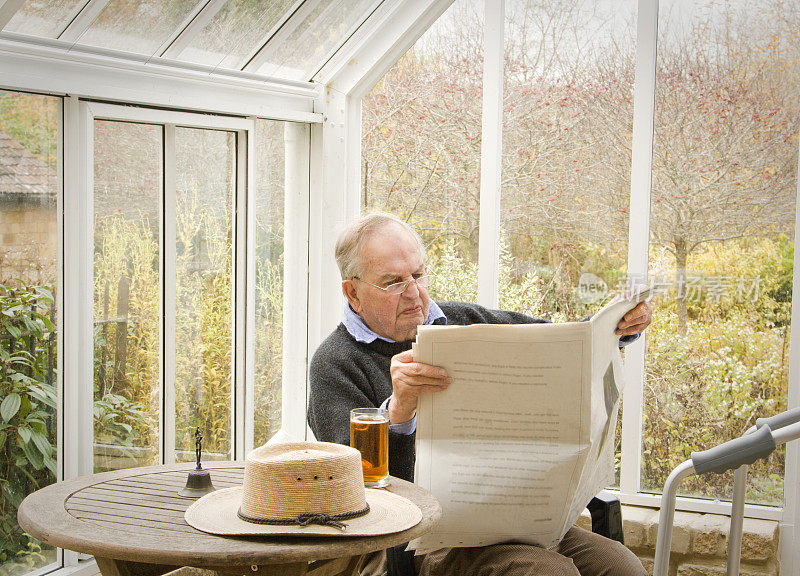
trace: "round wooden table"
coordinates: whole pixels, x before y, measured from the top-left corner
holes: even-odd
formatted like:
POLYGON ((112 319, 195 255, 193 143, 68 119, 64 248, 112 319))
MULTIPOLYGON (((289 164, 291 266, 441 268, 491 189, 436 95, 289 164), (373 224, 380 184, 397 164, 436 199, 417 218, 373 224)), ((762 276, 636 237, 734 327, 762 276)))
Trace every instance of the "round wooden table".
MULTIPOLYGON (((393 477, 387 490, 407 498, 421 508, 423 519, 419 524, 405 531, 377 537, 221 537, 198 531, 184 521, 184 511, 196 500, 179 497, 177 492, 184 486, 187 474, 196 464, 185 464, 138 468, 102 473, 54 484, 30 494, 19 507, 18 522, 24 530, 47 544, 93 555, 104 576, 157 576, 184 566, 202 567, 224 574, 275 575, 312 575, 355 574, 365 555, 406 542, 431 530, 441 517, 441 507, 433 495, 411 483, 393 477)), ((210 462, 202 465, 210 471, 215 488, 224 488, 242 484, 244 466, 242 462, 210 462)))

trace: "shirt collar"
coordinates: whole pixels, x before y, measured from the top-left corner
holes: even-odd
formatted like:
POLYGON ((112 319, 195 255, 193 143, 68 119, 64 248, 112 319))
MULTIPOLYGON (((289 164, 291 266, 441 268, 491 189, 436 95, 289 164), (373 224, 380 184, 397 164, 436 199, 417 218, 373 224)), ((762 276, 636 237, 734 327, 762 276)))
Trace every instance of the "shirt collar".
MULTIPOLYGON (((348 331, 358 342, 367 343, 373 343, 377 338, 387 342, 394 343, 395 341, 381 336, 377 334, 368 327, 364 321, 351 307, 346 300, 344 306, 342 322, 348 331)), ((439 306, 432 300, 430 300, 428 314, 424 324, 447 324, 447 318, 439 306)))

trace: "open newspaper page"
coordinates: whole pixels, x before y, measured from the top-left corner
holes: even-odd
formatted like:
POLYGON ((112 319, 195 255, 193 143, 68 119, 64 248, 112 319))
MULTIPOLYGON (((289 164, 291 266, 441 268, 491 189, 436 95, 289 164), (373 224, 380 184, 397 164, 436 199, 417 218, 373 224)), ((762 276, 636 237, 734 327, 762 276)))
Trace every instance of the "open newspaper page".
POLYGON ((453 382, 447 391, 422 396, 418 407, 416 483, 434 493, 443 507, 443 518, 435 530, 411 543, 410 548, 422 553, 445 547, 470 547, 512 541, 548 546, 558 543, 594 494, 607 485, 613 474, 613 445, 622 374, 618 343, 614 330, 621 317, 645 296, 608 304, 588 322, 518 325, 424 326, 418 332, 414 359, 446 368, 453 382))

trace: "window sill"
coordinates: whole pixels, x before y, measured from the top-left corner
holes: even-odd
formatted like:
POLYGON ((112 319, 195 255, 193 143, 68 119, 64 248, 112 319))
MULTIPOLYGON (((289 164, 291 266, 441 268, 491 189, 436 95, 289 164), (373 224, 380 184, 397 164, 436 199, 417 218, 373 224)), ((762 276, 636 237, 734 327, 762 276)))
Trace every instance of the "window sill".
MULTIPOLYGON (((693 512, 676 511, 672 538, 669 574, 680 576, 712 575, 725 575, 730 517, 725 515, 693 512)), ((743 529, 741 574, 746 575, 775 576, 779 574, 778 544, 779 540, 779 521, 772 520, 744 518, 743 529)), ((658 526, 658 509, 622 504, 623 529, 626 546, 638 556, 651 574, 658 526)), ((588 511, 584 511, 576 524, 590 530, 591 520, 588 511)))

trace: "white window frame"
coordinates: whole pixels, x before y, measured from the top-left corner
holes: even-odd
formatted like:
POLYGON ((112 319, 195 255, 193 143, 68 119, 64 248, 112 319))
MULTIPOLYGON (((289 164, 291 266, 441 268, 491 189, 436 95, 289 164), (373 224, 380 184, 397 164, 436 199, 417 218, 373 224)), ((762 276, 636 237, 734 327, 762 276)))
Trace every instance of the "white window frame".
MULTIPOLYGON (((59 109, 57 176, 59 183, 57 197, 58 248, 57 271, 58 298, 57 341, 60 361, 57 367, 57 389, 60 405, 57 415, 57 482, 92 472, 93 465, 92 427, 93 335, 93 188, 92 141, 95 118, 165 125, 165 137, 175 125, 233 131, 237 134, 238 171, 236 220, 239 230, 247 230, 247 239, 241 232, 235 236, 236 256, 235 298, 246 305, 234 307, 236 319, 233 344, 234 382, 245 382, 234 386, 232 444, 236 459, 242 459, 253 446, 253 409, 254 339, 246 337, 255 325, 255 287, 245 279, 255 275, 255 180, 257 156, 255 147, 258 118, 225 117, 86 101, 74 96, 61 95, 59 109)), ((277 118, 262 118, 267 121, 285 122, 286 157, 284 254, 287 263, 284 280, 284 350, 282 384, 282 428, 299 437, 303 437, 306 406, 307 320, 310 123, 277 118)), ((98 571, 91 557, 58 548, 56 562, 32 571, 31 576, 55 572, 61 575, 90 576, 98 571)), ((161 442, 161 462, 173 458, 164 446, 175 445, 168 434, 161 442)), ((9 90, 37 92, 28 86, 3 86, 9 90)), ((174 435, 174 394, 171 406, 166 412, 173 415, 172 431, 174 435)))
MULTIPOLYGON (((93 130, 95 120, 111 120, 149 124, 162 127, 164 136, 163 193, 163 214, 160 262, 161 326, 161 400, 160 429, 162 433, 159 450, 161 463, 168 464, 175 462, 175 332, 175 278, 167 279, 168 271, 175 271, 174 144, 174 129, 178 127, 222 130, 236 133, 237 142, 237 190, 230 210, 233 215, 245 214, 244 207, 252 204, 253 181, 249 176, 247 158, 248 142, 254 142, 254 120, 81 101, 78 105, 79 110, 81 166, 76 190, 67 189, 67 198, 83 196, 76 220, 82 231, 81 238, 75 242, 85 242, 75 253, 69 251, 64 254, 66 270, 79 270, 87 289, 77 294, 67 294, 69 301, 80 302, 80 310, 66 310, 65 320, 70 325, 75 325, 82 337, 79 342, 67 342, 67 347, 82 347, 75 357, 82 358, 79 398, 80 408, 78 453, 82 456, 78 466, 79 474, 89 474, 93 472, 92 423, 92 374, 93 310, 92 306, 93 258, 78 261, 77 255, 92 255, 94 240, 93 130), (66 316, 71 312, 78 312, 77 316, 66 316)), ((244 457, 246 447, 244 421, 253 414, 244 407, 245 391, 252 381, 252 373, 246 374, 246 357, 255 353, 252 339, 245 341, 242 309, 253 311, 253 305, 246 301, 246 246, 240 219, 236 219, 233 234, 232 318, 231 367, 231 452, 237 460, 244 457), (243 381, 236 382, 243 375, 243 381), (237 348, 245 353, 237 353, 237 348)), ((69 380, 66 395, 71 396, 75 389, 70 390, 69 380)))

